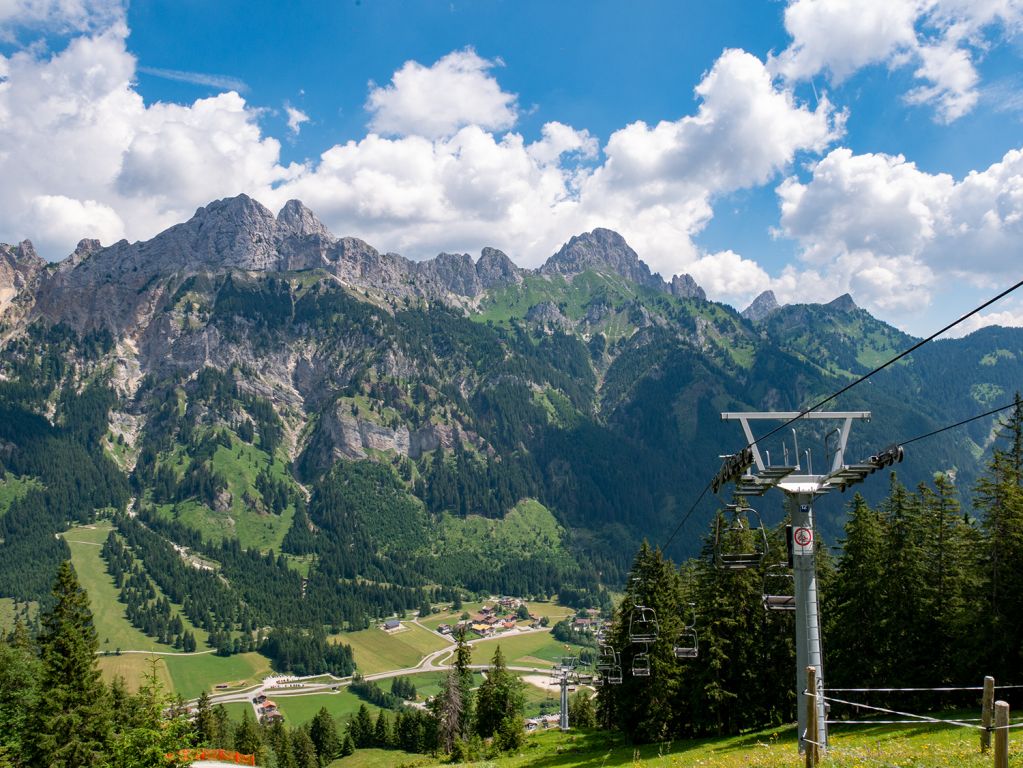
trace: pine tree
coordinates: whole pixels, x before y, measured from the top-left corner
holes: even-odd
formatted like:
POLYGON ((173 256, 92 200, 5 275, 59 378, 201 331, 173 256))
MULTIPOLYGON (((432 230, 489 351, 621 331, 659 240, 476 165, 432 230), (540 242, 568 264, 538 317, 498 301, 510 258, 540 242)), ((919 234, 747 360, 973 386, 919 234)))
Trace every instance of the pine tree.
MULTIPOLYGON (((112 740, 110 768, 161 768, 170 764, 180 764, 176 754, 182 748, 191 744, 194 733, 185 707, 173 706, 170 698, 164 695, 156 669, 156 661, 152 660, 139 691, 131 697, 125 710, 126 717, 124 721, 115 723, 115 732, 112 740), (173 757, 168 761, 167 754, 173 757)), ((190 761, 179 761, 185 765, 190 761)))
POLYGON ((24 625, 17 619, 10 640, 0 640, 0 749, 6 749, 12 760, 23 754, 23 743, 29 735, 28 726, 28 716, 36 705, 38 693, 37 682, 40 671, 40 666, 24 625))
POLYGON ((385 710, 381 709, 378 713, 374 728, 374 743, 376 747, 385 749, 393 747, 393 732, 385 710))
POLYGON ((459 694, 458 701, 460 709, 458 714, 459 734, 462 738, 469 738, 473 731, 474 716, 473 673, 471 668, 472 656, 472 650, 468 643, 466 630, 463 625, 456 631, 456 648, 454 668, 459 688, 459 694))
POLYGON ((322 764, 327 764, 337 757, 340 750, 340 742, 337 732, 337 728, 333 718, 325 707, 321 707, 310 723, 310 737, 315 745, 317 754, 322 764))
POLYGON ((54 607, 42 617, 42 631, 38 640, 41 661, 40 690, 46 694, 39 697, 30 715, 29 732, 34 735, 27 747, 30 763, 57 767, 78 768, 102 764, 106 761, 110 731, 110 707, 107 690, 101 681, 95 655, 98 645, 87 595, 80 585, 70 561, 61 562, 53 589, 54 607))
POLYGON ((437 743, 438 747, 446 753, 450 753, 461 734, 462 698, 462 691, 457 670, 452 670, 443 678, 441 690, 431 703, 432 714, 436 723, 437 743))
POLYGON ((518 720, 520 731, 524 698, 522 682, 508 670, 500 646, 497 646, 485 679, 477 694, 476 719, 476 733, 483 738, 488 738, 498 733, 504 720, 510 717, 518 720))
POLYGON ((291 740, 286 728, 281 720, 277 720, 268 728, 267 740, 275 758, 276 768, 297 768, 295 761, 291 740))
POLYGON ((259 727, 253 718, 248 707, 243 710, 242 720, 234 730, 233 746, 239 753, 255 755, 257 764, 259 764, 264 753, 264 748, 259 727))
POLYGON ((569 721, 572 728, 587 729, 594 728, 596 724, 596 716, 593 701, 589 694, 581 690, 575 693, 570 700, 569 709, 569 721))
POLYGON ((291 733, 292 752, 296 768, 318 768, 321 764, 314 744, 306 728, 301 727, 294 729, 291 733))
POLYGON ((368 748, 373 746, 374 730, 374 724, 368 708, 364 702, 357 712, 355 717, 352 722, 351 731, 353 739, 357 748, 368 748))
POLYGON ((1023 673, 1023 586, 1023 402, 1017 392, 1014 408, 997 432, 998 439, 1008 443, 1008 450, 995 449, 985 474, 978 481, 975 488, 974 505, 979 514, 986 542, 985 573, 985 615, 990 617, 984 642, 989 651, 990 673, 998 679, 1019 679, 1023 673))
POLYGON ((887 621, 888 606, 886 596, 890 586, 887 576, 884 556, 887 527, 883 518, 857 493, 851 502, 842 553, 838 565, 838 575, 828 595, 825 615, 829 622, 825 638, 829 651, 829 684, 841 686, 875 686, 887 684, 888 656, 892 651, 883 645, 880 623, 887 621))

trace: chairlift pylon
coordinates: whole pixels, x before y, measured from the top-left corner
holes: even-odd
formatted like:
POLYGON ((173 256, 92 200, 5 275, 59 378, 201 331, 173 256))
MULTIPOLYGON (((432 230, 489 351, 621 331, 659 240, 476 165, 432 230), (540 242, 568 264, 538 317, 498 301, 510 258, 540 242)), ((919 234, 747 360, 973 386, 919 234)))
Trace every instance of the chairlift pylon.
POLYGON ((723 514, 718 515, 715 524, 715 540, 714 549, 715 563, 718 568, 728 570, 740 570, 758 567, 766 556, 768 545, 767 532, 758 513, 752 508, 730 504, 725 506, 730 515, 730 520, 726 520, 723 514))

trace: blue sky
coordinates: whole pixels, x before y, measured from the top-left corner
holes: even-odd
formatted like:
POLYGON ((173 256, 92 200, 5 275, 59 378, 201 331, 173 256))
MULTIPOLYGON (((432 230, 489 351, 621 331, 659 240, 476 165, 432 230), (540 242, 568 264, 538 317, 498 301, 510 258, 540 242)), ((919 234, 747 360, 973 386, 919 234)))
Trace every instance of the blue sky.
MULTIPOLYGON (((877 316, 921 336, 1022 276, 1017 255, 1023 242, 1023 35, 1023 5, 1013 0, 774 0, 763 2, 357 2, 144 2, 127 6, 111 0, 23 0, 0 8, 0 173, 20 181, 0 191, 0 242, 31 238, 47 259, 63 258, 81 237, 145 239, 215 198, 247 192, 275 210, 292 196, 305 200, 335 234, 360 236, 377 247, 417 258, 496 245, 523 266, 536 266, 573 234, 600 225, 616 229, 664 276, 689 271, 712 297, 742 308, 762 290, 773 289, 780 301, 827 301, 846 291, 877 316)), ((1023 323, 1023 304, 1009 300, 970 325, 1023 323)))

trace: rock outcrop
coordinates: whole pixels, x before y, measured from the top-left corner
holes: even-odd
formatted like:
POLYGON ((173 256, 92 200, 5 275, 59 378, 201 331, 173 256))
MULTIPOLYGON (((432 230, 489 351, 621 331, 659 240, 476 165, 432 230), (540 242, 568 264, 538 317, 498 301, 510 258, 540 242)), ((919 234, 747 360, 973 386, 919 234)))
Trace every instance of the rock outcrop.
POLYGON ((772 290, 766 290, 756 297, 746 309, 741 312, 741 315, 748 320, 755 323, 761 321, 773 312, 780 308, 780 306, 772 290))
POLYGON ((680 274, 673 277, 669 285, 669 290, 671 294, 679 298, 706 300, 706 295, 704 291, 689 274, 680 274))
POLYGON ((14 246, 0 244, 0 317, 18 301, 30 302, 32 292, 47 264, 36 252, 31 241, 26 240, 14 246))

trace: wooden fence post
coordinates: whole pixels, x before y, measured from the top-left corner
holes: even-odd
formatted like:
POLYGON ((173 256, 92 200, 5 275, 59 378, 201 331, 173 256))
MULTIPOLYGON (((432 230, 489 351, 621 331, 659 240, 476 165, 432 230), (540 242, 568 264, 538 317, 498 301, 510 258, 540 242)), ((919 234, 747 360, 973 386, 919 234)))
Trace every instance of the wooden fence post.
POLYGON ((982 715, 981 722, 983 729, 980 734, 981 753, 990 750, 991 736, 990 728, 992 724, 994 701, 994 678, 991 676, 985 676, 983 685, 982 708, 982 715))
POLYGON ((1008 738, 1009 712, 1009 703, 999 700, 995 705, 995 725, 994 750, 994 768, 1008 768, 1008 738))
POLYGON ((815 666, 807 666, 806 703, 807 709, 805 743, 805 768, 816 768, 819 757, 817 742, 818 727, 817 718, 818 707, 816 699, 817 695, 816 670, 815 666))

